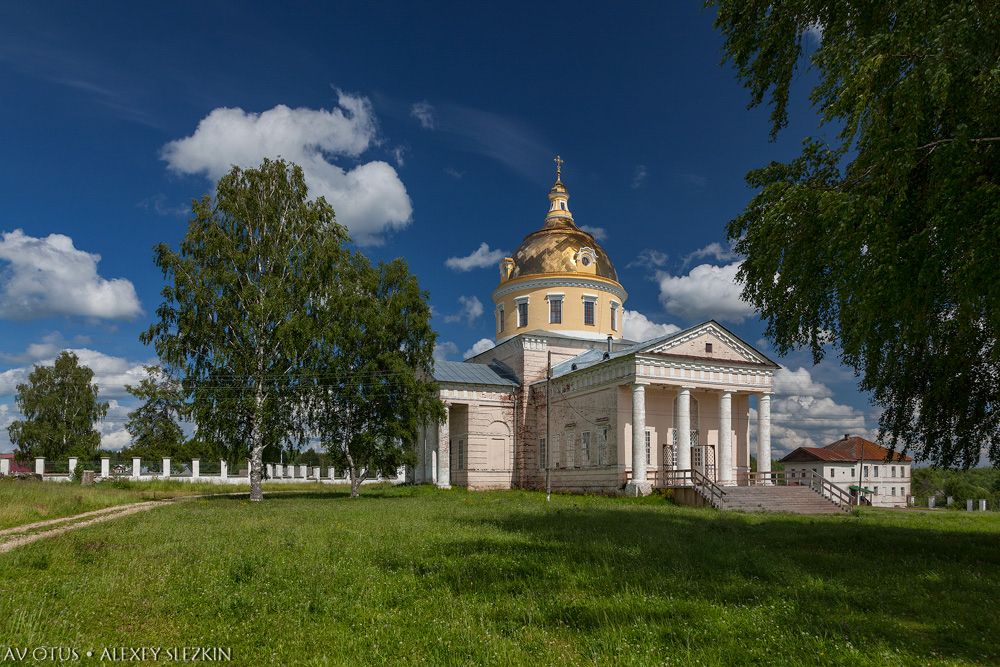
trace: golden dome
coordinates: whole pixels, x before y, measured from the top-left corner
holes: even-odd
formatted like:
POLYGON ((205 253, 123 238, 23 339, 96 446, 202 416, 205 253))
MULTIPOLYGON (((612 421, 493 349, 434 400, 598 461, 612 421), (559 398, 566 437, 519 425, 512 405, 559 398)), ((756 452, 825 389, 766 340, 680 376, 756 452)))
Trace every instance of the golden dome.
POLYGON ((507 280, 531 275, 577 273, 600 276, 617 282, 616 270, 607 254, 591 234, 576 226, 568 206, 569 195, 557 172, 557 179, 549 193, 550 208, 542 228, 527 235, 511 258, 505 261, 506 269, 502 266, 502 279, 507 280))

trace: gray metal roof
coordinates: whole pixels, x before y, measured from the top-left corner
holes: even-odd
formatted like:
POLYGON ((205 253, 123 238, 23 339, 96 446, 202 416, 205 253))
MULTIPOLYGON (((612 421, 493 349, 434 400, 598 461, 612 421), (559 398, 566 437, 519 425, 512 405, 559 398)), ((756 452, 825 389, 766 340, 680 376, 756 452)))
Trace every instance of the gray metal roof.
POLYGON ((500 375, 486 364, 446 361, 435 361, 434 378, 437 382, 471 384, 507 387, 507 388, 517 386, 515 382, 500 375))

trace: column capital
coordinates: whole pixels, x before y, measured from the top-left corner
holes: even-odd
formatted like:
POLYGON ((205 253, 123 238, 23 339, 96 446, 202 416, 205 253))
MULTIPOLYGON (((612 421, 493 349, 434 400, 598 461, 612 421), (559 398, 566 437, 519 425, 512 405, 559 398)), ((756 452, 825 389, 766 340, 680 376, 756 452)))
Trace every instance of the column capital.
POLYGON ((644 381, 636 380, 636 381, 629 383, 633 390, 638 391, 644 391, 646 387, 650 384, 648 381, 644 381))

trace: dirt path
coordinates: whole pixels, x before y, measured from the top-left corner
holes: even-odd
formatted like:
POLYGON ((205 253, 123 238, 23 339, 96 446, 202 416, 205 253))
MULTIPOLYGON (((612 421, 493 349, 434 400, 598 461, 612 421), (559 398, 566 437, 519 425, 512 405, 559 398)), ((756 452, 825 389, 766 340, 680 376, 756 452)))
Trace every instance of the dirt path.
POLYGON ((8 552, 16 548, 44 539, 61 535, 70 531, 101 523, 177 502, 211 497, 249 495, 245 492, 226 493, 180 496, 158 500, 144 501, 94 510, 71 516, 52 519, 0 530, 0 554, 8 552))

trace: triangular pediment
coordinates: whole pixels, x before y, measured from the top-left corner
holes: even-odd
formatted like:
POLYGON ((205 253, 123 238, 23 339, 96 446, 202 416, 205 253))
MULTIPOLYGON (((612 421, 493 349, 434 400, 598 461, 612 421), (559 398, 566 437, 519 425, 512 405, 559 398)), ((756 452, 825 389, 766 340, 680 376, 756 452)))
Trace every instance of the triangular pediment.
POLYGON ((777 367, 777 365, 753 347, 713 320, 677 333, 672 336, 649 342, 637 351, 642 354, 658 354, 690 357, 702 360, 712 360, 758 364, 777 367))

